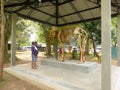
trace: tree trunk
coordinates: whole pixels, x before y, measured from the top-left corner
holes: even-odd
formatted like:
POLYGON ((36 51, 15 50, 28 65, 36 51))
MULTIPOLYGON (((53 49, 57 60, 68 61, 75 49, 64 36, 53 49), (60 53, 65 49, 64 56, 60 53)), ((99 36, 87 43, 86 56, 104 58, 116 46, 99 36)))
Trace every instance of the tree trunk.
POLYGON ((46 39, 46 54, 48 58, 51 57, 51 45, 50 40, 46 39))
POLYGON ((54 42, 53 46, 53 50, 55 55, 55 59, 58 60, 58 51, 57 53, 58 47, 57 48, 58 44, 58 39, 57 38, 53 38, 55 42, 54 42))
POLYGON ((89 38, 87 38, 87 41, 85 49, 85 55, 89 55, 89 38))
POLYGON ((5 50, 4 46, 5 42, 4 37, 5 34, 4 33, 5 25, 6 21, 5 21, 4 8, 4 0, 1 0, 1 19, 2 17, 1 26, 1 44, 0 57, 0 82, 2 80, 3 74, 3 70, 4 56, 4 48, 5 50))
POLYGON ((6 62, 10 62, 10 53, 8 53, 8 40, 5 39, 5 44, 4 48, 5 46, 4 55, 5 53, 4 60, 4 64, 6 62))
POLYGON ((94 39, 92 35, 91 34, 93 44, 94 52, 94 57, 95 55, 98 59, 99 61, 100 57, 97 52, 96 49, 96 47, 94 39))
POLYGON ((7 62, 11 61, 10 60, 10 53, 8 53, 8 42, 10 38, 11 34, 11 28, 12 24, 11 26, 12 22, 11 24, 12 20, 11 15, 6 14, 6 19, 7 23, 6 21, 6 27, 4 31, 5 35, 5 58, 4 63, 7 62))

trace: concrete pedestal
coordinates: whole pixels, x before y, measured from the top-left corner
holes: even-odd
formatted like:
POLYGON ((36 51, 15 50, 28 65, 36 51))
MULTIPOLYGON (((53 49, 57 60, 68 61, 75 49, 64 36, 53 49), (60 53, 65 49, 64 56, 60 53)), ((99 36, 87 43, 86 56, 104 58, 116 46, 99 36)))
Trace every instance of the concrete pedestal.
POLYGON ((73 71, 77 71, 85 73, 89 73, 96 69, 97 65, 97 63, 95 62, 86 62, 82 64, 79 64, 75 61, 74 60, 62 62, 54 60, 43 60, 42 59, 41 64, 44 65, 50 66, 62 69, 65 69, 73 71))

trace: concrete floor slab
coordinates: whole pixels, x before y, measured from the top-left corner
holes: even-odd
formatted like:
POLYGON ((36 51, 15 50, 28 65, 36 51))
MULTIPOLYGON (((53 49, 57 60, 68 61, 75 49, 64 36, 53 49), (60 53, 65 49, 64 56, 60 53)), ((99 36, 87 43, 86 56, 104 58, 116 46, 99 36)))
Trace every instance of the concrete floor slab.
MULTIPOLYGON (((78 71, 73 70, 62 69, 45 65, 39 65, 37 70, 35 70, 31 69, 31 65, 29 62, 28 64, 18 65, 13 67, 7 68, 4 69, 4 71, 8 72, 29 82, 44 88, 44 90, 101 90, 101 66, 102 65, 98 64, 95 70, 89 73, 78 72, 78 71)), ((112 90, 119 90, 120 88, 120 67, 114 66, 112 66, 112 90)))

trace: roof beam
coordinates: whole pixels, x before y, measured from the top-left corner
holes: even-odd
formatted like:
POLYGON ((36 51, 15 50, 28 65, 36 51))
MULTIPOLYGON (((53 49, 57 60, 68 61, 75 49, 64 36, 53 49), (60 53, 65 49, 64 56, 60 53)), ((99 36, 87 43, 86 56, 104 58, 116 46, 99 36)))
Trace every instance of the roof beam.
POLYGON ((66 19, 62 18, 61 19, 66 23, 67 22, 66 19))
POLYGON ((36 8, 32 7, 30 7, 30 8, 40 12, 50 16, 55 17, 55 16, 48 13, 36 8))
POLYGON ((120 14, 120 6, 118 6, 118 0, 114 0, 114 3, 111 2, 112 5, 116 6, 116 8, 118 12, 120 14), (115 3, 115 4, 114 4, 115 3))
POLYGON ((26 5, 22 7, 21 7, 18 9, 12 12, 16 12, 15 13, 20 11, 30 6, 26 5))
MULTIPOLYGON (((59 18, 63 20, 63 22, 65 22, 66 24, 67 21, 64 17, 63 18, 59 18)), ((60 16, 60 13, 59 14, 60 16)))
POLYGON ((33 4, 36 2, 37 2, 39 1, 34 1, 28 2, 30 1, 24 1, 26 2, 12 4, 8 5, 4 5, 5 8, 13 7, 26 5, 33 4))
POLYGON ((90 2, 96 4, 98 4, 98 0, 95 2, 96 1, 87 0, 90 2))
POLYGON ((59 6, 73 1, 75 0, 67 0, 63 2, 58 4, 59 6))
MULTIPOLYGON (((34 21, 39 22, 50 25, 54 26, 56 25, 45 21, 39 20, 35 18, 25 15, 18 13, 16 13, 17 15, 23 18, 28 19, 34 21)), ((12 12, 8 11, 5 10, 5 12, 12 14, 12 12)))
POLYGON ((38 0, 36 1, 47 2, 52 2, 57 0, 38 0))
POLYGON ((101 6, 98 6, 90 8, 84 10, 78 11, 64 15, 58 17, 60 18, 72 15, 78 13, 83 12, 94 9, 99 8, 101 6))
POLYGON ((31 15, 33 12, 32 8, 29 12, 28 11, 26 15, 28 16, 32 16, 31 15))
POLYGON ((117 5, 117 7, 116 6, 115 4, 111 2, 111 4, 114 8, 115 6, 117 10, 118 9, 119 11, 120 7, 120 6, 117 5))
MULTIPOLYGON (((86 22, 94 20, 101 19, 101 17, 97 17, 88 19, 82 20, 80 20, 72 22, 70 22, 63 24, 58 25, 60 26, 69 25, 70 24, 74 24, 86 22)), ((111 15, 112 17, 117 16, 118 13, 111 15)))
POLYGON ((80 20, 72 22, 70 22, 63 24, 58 25, 61 26, 72 24, 75 24, 85 22, 93 20, 100 19, 100 17, 95 17, 97 18, 93 18, 84 20, 80 20))
POLYGON ((90 2, 100 6, 100 4, 101 0, 91 1, 93 0, 87 0, 90 2))
POLYGON ((53 17, 50 17, 46 19, 47 22, 51 20, 53 17))
MULTIPOLYGON (((74 4, 72 2, 70 3, 69 4, 75 12, 79 12, 78 11, 74 4)), ((81 14, 79 13, 77 13, 77 15, 82 21, 83 18, 81 14)))
POLYGON ((58 19, 59 15, 59 9, 58 2, 59 4, 58 0, 56 0, 56 14, 55 12, 56 16, 56 25, 58 25, 59 21, 59 17, 58 19))
POLYGON ((51 3, 54 5, 56 4, 52 1, 48 1, 51 3))
POLYGON ((39 22, 50 25, 54 25, 54 24, 44 21, 36 19, 32 17, 28 16, 18 13, 15 13, 19 16, 27 19, 31 19, 30 20, 39 22))
POLYGON ((50 2, 48 3, 42 3, 38 4, 40 3, 35 3, 33 7, 38 8, 46 7, 49 6, 47 7, 52 6, 54 5, 50 3, 50 2))
MULTIPOLYGON (((3 6, 6 8, 12 7, 21 6, 28 5, 29 6, 37 2, 38 3, 43 3, 38 1, 40 0, 28 1, 30 0, 28 0, 21 3, 18 3, 6 5, 3 6)), ((49 0, 50 3, 51 1, 51 4, 53 0, 49 0)), ((48 2, 48 1, 44 1, 47 2, 48 2)))

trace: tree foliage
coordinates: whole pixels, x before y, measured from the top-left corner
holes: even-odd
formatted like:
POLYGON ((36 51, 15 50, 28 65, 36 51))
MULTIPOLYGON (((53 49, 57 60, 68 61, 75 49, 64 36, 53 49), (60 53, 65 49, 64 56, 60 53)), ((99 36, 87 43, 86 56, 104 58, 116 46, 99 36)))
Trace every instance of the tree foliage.
POLYGON ((44 42, 43 39, 45 40, 46 46, 46 54, 49 58, 51 55, 51 48, 50 35, 50 31, 49 33, 51 26, 44 24, 39 23, 39 29, 38 33, 39 31, 38 35, 39 39, 40 42, 44 42))
POLYGON ((30 38, 31 34, 35 33, 38 29, 38 24, 35 22, 28 20, 20 18, 19 19, 17 23, 17 27, 16 36, 17 34, 16 39, 17 37, 16 42, 20 45, 30 45, 31 41, 30 43, 30 38))
MULTIPOLYGON (((94 51, 94 55, 98 57, 98 60, 100 58, 97 52, 96 51, 96 45, 100 45, 101 43, 101 21, 100 20, 96 20, 94 21, 86 22, 82 24, 82 25, 85 30, 87 30, 88 34, 88 39, 89 43, 92 43, 93 45, 94 51)), ((89 45, 89 44, 88 43, 88 45, 89 45)))
POLYGON ((112 43, 111 41, 112 46, 116 46, 117 44, 117 18, 112 18, 112 28, 111 32, 112 40, 111 39, 112 43))

